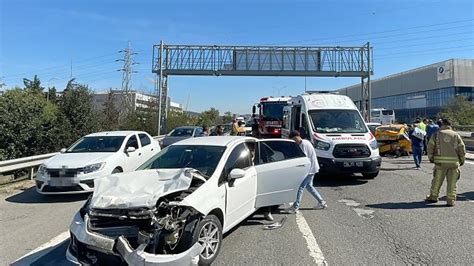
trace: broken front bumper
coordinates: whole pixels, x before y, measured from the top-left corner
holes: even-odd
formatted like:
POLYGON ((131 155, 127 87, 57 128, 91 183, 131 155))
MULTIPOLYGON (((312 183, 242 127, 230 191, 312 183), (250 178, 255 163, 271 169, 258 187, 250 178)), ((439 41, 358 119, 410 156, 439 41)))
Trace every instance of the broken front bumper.
POLYGON ((118 258, 119 257, 129 265, 170 265, 174 266, 189 265, 197 265, 202 248, 199 243, 194 244, 191 248, 182 253, 169 255, 160 255, 148 253, 144 251, 145 246, 142 245, 135 249, 132 248, 126 239, 122 235, 116 239, 89 231, 87 226, 88 222, 88 216, 86 215, 84 221, 77 212, 70 226, 71 240, 68 248, 66 254, 67 259, 72 262, 77 264, 88 263, 87 261, 82 261, 79 255, 79 248, 84 247, 89 249, 93 252, 106 256, 118 258))

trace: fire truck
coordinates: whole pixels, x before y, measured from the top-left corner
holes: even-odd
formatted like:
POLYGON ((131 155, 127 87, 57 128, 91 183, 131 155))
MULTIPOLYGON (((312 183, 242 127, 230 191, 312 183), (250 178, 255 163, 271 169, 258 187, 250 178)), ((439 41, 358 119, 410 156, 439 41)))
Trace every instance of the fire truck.
POLYGON ((260 102, 254 105, 252 109, 252 115, 254 122, 253 135, 260 138, 281 138, 281 131, 283 116, 283 108, 289 104, 291 97, 265 97, 260 99, 260 102))

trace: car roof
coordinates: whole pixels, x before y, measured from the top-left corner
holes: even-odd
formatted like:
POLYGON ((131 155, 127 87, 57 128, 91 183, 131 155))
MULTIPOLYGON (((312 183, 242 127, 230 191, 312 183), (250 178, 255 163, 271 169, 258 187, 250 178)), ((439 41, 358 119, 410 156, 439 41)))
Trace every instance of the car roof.
POLYGON ((91 137, 108 136, 127 136, 131 134, 138 133, 136 134, 146 133, 142 131, 105 131, 103 132, 98 132, 87 135, 85 136, 87 137, 91 137))
POLYGON ((195 145, 216 146, 228 146, 234 143, 239 141, 248 139, 249 140, 253 140, 255 141, 256 139, 251 137, 237 136, 209 136, 207 137, 203 137, 189 138, 178 142, 171 145, 195 145))
POLYGON ((199 126, 181 126, 179 127, 174 128, 176 129, 191 129, 202 128, 199 126))

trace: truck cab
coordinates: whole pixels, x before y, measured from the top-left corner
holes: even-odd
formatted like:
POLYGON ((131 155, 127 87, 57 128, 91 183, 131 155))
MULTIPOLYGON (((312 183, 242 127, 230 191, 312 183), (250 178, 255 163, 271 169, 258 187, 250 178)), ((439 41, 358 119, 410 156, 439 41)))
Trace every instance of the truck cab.
POLYGON ((255 137, 262 138, 281 138, 281 133, 283 114, 283 108, 289 104, 291 97, 283 97, 267 97, 261 98, 259 103, 254 105, 252 109, 252 116, 255 122, 256 126, 253 133, 255 137))
POLYGON ((330 93, 307 93, 291 98, 289 105, 284 107, 283 112, 282 138, 287 138, 292 130, 299 130, 303 138, 311 141, 315 148, 320 168, 320 174, 343 173, 351 174, 354 173, 360 173, 366 178, 374 178, 378 175, 381 163, 377 141, 366 125, 356 106, 349 97, 330 93))

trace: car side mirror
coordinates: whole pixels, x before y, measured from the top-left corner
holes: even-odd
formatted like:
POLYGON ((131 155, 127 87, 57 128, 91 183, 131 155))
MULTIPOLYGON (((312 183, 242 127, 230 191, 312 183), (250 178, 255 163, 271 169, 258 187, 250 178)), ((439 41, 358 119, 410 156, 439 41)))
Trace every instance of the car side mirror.
POLYGON ((232 170, 229 174, 229 180, 233 180, 237 179, 242 178, 246 175, 246 171, 241 169, 236 168, 232 170))
POLYGON ((136 150, 136 148, 131 146, 126 149, 126 153, 129 153, 137 151, 136 150))
POLYGON ((68 150, 66 148, 62 148, 60 151, 62 153, 64 153, 68 150))

